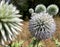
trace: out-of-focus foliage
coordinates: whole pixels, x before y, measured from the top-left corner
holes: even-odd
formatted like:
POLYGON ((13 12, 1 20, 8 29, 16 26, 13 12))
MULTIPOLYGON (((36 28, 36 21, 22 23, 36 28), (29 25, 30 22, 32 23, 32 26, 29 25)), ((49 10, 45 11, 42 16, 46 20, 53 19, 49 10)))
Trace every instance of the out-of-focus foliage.
POLYGON ((29 47, 44 47, 46 45, 42 44, 44 43, 38 40, 34 37, 33 36, 32 41, 29 45, 29 47))
POLYGON ((53 40, 56 46, 56 47, 60 47, 60 43, 58 39, 57 37, 57 39, 53 38, 52 40, 53 40))
POLYGON ((60 0, 11 0, 12 3, 17 6, 17 7, 20 11, 21 14, 23 14, 23 19, 25 19, 27 15, 30 19, 30 13, 28 11, 29 8, 35 8, 36 6, 36 5, 40 4, 44 4, 46 7, 51 4, 55 4, 58 5, 59 9, 60 7, 60 0))
POLYGON ((8 47, 22 47, 22 46, 24 42, 24 40, 20 40, 18 43, 18 41, 14 42, 7 46, 8 47))
POLYGON ((43 4, 47 6, 51 4, 55 4, 59 6, 60 8, 60 0, 35 0, 35 6, 39 4, 43 4))
POLYGON ((28 14, 28 8, 29 10, 28 6, 29 8, 28 1, 29 0, 12 0, 12 3, 18 7, 16 8, 20 10, 20 14, 24 15, 23 16, 23 19, 25 19, 28 14))
MULTIPOLYGON (((37 40, 34 36, 32 39, 31 37, 31 41, 30 44, 29 43, 28 47, 44 47, 44 45, 45 47, 44 42, 37 40)), ((8 47, 22 47, 25 42, 29 40, 21 40, 18 42, 19 41, 14 42, 9 45, 5 46, 8 47)))

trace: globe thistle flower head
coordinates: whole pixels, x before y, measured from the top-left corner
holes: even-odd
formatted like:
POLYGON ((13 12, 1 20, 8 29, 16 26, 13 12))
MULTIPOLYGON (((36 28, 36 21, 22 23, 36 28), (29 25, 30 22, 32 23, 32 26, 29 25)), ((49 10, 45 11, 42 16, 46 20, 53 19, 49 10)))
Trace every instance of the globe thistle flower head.
POLYGON ((35 11, 36 13, 45 12, 46 12, 46 8, 45 5, 41 4, 40 4, 36 6, 35 11))
POLYGON ((19 12, 16 8, 16 7, 11 4, 7 4, 9 3, 7 1, 6 4, 4 0, 2 0, 0 4, 0 44, 4 45, 6 43, 4 42, 9 42, 14 40, 16 37, 17 34, 18 36, 20 30, 21 32, 22 28, 19 26, 23 25, 19 22, 21 22, 24 20, 18 18, 22 16, 18 14, 19 12))
POLYGON ((56 27, 53 17, 52 19, 52 15, 51 17, 48 13, 40 13, 38 14, 34 15, 36 16, 31 17, 31 19, 29 23, 29 29, 32 35, 38 39, 40 40, 44 40, 50 38, 51 38, 54 33, 56 29, 56 27))
POLYGON ((51 15, 56 15, 58 13, 59 9, 57 5, 53 4, 51 6, 50 4, 47 8, 47 12, 51 15))
POLYGON ((31 7, 29 10, 29 14, 30 12, 31 14, 35 12, 34 11, 31 7))

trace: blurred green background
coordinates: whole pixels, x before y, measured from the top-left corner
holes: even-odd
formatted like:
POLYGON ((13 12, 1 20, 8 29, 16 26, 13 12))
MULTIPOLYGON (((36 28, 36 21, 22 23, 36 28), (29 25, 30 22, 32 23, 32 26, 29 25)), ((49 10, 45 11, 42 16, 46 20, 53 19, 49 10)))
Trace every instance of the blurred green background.
POLYGON ((24 20, 29 19, 30 19, 30 15, 31 16, 29 12, 28 13, 29 8, 35 8, 36 5, 40 4, 44 4, 46 7, 51 4, 55 4, 58 5, 59 9, 60 7, 60 0, 10 0, 10 3, 12 3, 16 6, 19 11, 20 9, 20 14, 24 15, 22 17, 24 20))

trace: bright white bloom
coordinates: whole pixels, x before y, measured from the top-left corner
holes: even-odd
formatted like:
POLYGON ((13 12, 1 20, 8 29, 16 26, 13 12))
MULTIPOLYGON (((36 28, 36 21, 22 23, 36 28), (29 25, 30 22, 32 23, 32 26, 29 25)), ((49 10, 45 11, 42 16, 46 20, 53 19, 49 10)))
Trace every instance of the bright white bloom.
POLYGON ((46 12, 46 8, 45 5, 41 4, 40 4, 36 6, 35 11, 36 13, 45 12, 46 12))
POLYGON ((36 14, 36 15, 31 17, 31 19, 29 23, 29 27, 31 34, 35 37, 40 40, 42 40, 46 39, 51 38, 54 33, 56 29, 56 27, 53 17, 52 19, 52 15, 51 17, 48 13, 40 13, 36 14))
POLYGON ((56 15, 58 13, 59 9, 57 5, 53 4, 51 6, 50 4, 47 8, 47 12, 52 15, 56 15))
POLYGON ((0 4, 0 44, 4 45, 6 43, 4 42, 9 42, 15 39, 17 37, 15 36, 19 34, 19 30, 20 31, 23 29, 20 27, 22 24, 20 22, 24 21, 18 18, 22 16, 18 14, 19 12, 20 11, 16 10, 16 7, 11 4, 7 4, 9 3, 7 1, 6 4, 4 0, 2 0, 0 4))
POLYGON ((29 10, 29 14, 30 12, 31 14, 35 12, 34 11, 31 7, 29 10))

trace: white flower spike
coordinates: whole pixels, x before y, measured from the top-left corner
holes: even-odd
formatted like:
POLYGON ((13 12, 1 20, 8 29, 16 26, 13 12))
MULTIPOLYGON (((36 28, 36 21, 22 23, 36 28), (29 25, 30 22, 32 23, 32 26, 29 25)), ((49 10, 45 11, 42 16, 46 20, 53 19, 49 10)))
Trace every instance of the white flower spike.
POLYGON ((16 7, 11 4, 8 4, 8 2, 6 2, 3 0, 2 0, 0 4, 0 44, 5 45, 5 42, 8 42, 13 41, 13 38, 14 40, 19 33, 19 31, 22 31, 22 28, 20 26, 23 24, 21 23, 20 22, 24 21, 18 17, 20 17, 22 16, 18 14, 19 12, 16 8, 16 7))

